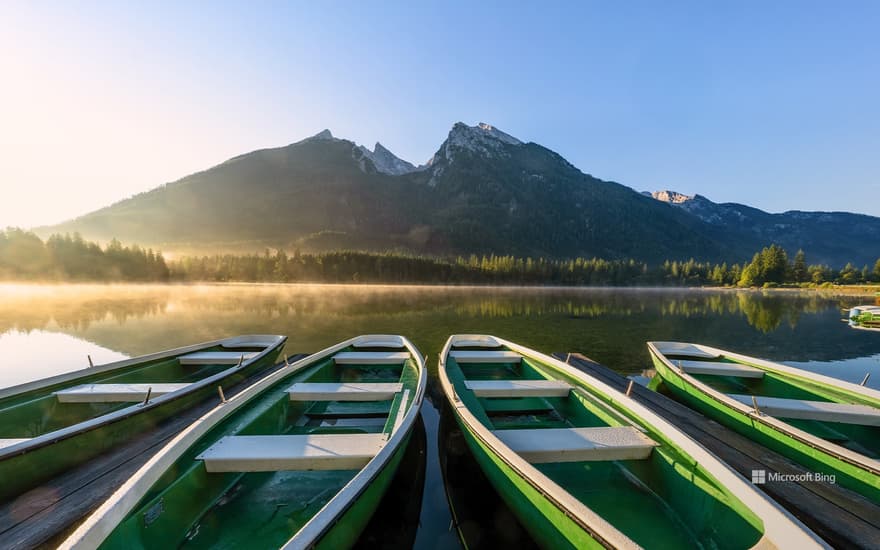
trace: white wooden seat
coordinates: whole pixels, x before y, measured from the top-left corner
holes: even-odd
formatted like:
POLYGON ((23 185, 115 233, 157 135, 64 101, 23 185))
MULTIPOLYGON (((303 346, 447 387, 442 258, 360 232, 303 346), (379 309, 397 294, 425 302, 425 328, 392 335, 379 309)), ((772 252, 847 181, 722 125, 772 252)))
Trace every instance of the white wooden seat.
POLYGON ((468 389, 472 390, 477 397, 496 398, 525 397, 566 397, 572 386, 564 381, 554 380, 468 380, 464 383, 468 389))
POLYGON ((386 441, 384 434, 318 434, 314 435, 252 435, 223 437, 196 458, 203 461, 208 472, 251 472, 293 470, 349 470, 362 468, 381 450, 386 441))
POLYGON ((291 401, 383 401, 393 399, 394 395, 402 390, 402 383, 397 383, 345 382, 347 383, 295 383, 288 390, 291 401))
POLYGON ((14 445, 23 442, 30 440, 26 438, 0 438, 0 449, 14 445))
POLYGON ((659 342, 654 344, 660 353, 667 356, 672 355, 708 359, 715 359, 719 357, 719 354, 708 352, 693 344, 678 342, 659 342))
POLYGON ((222 343, 222 347, 228 349, 237 349, 260 348, 266 348, 274 345, 278 342, 272 341, 237 341, 233 342, 222 343))
MULTIPOLYGON (((880 426, 880 409, 864 405, 826 402, 767 397, 755 397, 759 410, 763 413, 768 415, 791 419, 800 419, 842 423, 848 424, 880 426)), ((752 395, 729 394, 730 397, 749 406, 753 406, 752 395)))
POLYGON ((53 393, 60 403, 95 403, 134 402, 144 400, 149 390, 151 397, 157 397, 188 387, 188 383, 110 383, 106 384, 85 384, 58 391, 53 393))
POLYGON ((211 352, 196 352, 181 356, 178 358, 181 365, 211 365, 215 364, 228 365, 235 365, 242 361, 246 361, 255 356, 257 352, 230 352, 215 351, 211 352))
POLYGON ((405 347, 399 337, 395 337, 391 338, 366 338, 360 339, 353 343, 353 347, 358 348, 383 348, 400 349, 405 347))
POLYGON ((489 336, 475 336, 469 337, 456 338, 453 342, 453 347, 468 347, 491 348, 495 348, 500 347, 501 344, 494 338, 489 336))
POLYGON ((633 426, 617 427, 566 428, 552 429, 521 429, 497 430, 492 433, 512 450, 531 463, 598 461, 629 460, 644 459, 649 457, 654 447, 659 445, 633 426))
POLYGON ((681 368, 684 372, 689 374, 731 376, 742 378, 762 378, 764 375, 764 371, 755 367, 734 363, 686 360, 673 360, 673 363, 681 368))
POLYGON ((523 357, 519 354, 511 351, 488 351, 478 350, 474 351, 466 350, 449 351, 449 356, 453 358, 458 363, 519 363, 523 357))
POLYGON ((340 365, 353 364, 371 365, 382 364, 404 364, 410 357, 409 352, 341 352, 334 355, 333 359, 335 363, 340 365))

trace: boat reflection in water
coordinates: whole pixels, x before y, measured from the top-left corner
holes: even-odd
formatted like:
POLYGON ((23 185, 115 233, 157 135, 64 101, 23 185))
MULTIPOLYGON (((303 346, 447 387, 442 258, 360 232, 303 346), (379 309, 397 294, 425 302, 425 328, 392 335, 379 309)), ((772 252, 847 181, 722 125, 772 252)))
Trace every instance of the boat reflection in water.
POLYGON ((355 549, 387 549, 412 548, 418 531, 422 502, 426 469, 427 442, 424 422, 421 414, 413 429, 412 436, 393 480, 370 521, 362 532, 355 549))
POLYGON ((464 546, 470 549, 494 549, 507 547, 527 550, 539 548, 499 496, 471 454, 447 402, 443 399, 441 407, 439 438, 440 464, 448 500, 453 516, 453 528, 456 528, 464 546))
POLYGON ((861 305, 849 309, 848 321, 850 326, 854 328, 863 329, 876 330, 880 331, 880 306, 874 305, 861 305))

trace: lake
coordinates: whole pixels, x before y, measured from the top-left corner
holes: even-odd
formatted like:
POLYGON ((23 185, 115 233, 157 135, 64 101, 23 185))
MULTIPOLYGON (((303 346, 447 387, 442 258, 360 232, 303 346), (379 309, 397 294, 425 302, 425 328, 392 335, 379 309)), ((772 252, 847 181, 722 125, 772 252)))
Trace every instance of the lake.
POLYGON ((463 488, 480 497, 481 506, 461 510, 458 519, 475 547, 506 543, 528 544, 509 513, 479 481, 455 437, 456 427, 444 419, 443 398, 436 383, 437 356, 450 333, 491 333, 547 353, 578 351, 626 375, 651 375, 646 340, 678 340, 693 341, 785 363, 857 383, 872 372, 867 385, 880 389, 880 333, 854 330, 841 321, 843 309, 874 299, 812 292, 710 290, 698 289, 603 289, 309 285, 234 285, 183 286, 115 285, 0 286, 0 388, 88 366, 88 355, 97 364, 165 349, 245 333, 288 334, 287 353, 314 352, 357 334, 390 333, 407 335, 427 357, 432 375, 422 416, 425 426, 393 489, 365 535, 373 546, 415 538, 416 548, 434 548, 458 545, 441 470, 439 441, 443 441, 443 463, 454 467, 449 476, 458 493, 463 488), (403 526, 394 505, 414 501, 420 511, 403 526))

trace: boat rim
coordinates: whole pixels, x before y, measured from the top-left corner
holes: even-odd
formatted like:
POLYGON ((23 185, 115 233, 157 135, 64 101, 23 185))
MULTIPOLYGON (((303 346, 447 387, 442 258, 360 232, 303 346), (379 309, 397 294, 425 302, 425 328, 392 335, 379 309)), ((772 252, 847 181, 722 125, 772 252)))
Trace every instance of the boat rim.
MULTIPOLYGON (((58 548, 97 548, 112 532, 163 474, 197 441, 219 423, 243 407, 253 398, 282 379, 292 375, 337 352, 356 343, 363 338, 372 338, 390 335, 361 335, 341 342, 287 365, 268 375, 196 420, 165 445, 93 512, 60 544, 58 548)), ((425 360, 411 342, 404 337, 395 335, 415 360, 419 369, 419 378, 416 393, 408 411, 400 425, 377 455, 363 468, 289 540, 284 544, 283 548, 307 548, 331 528, 336 520, 369 485, 382 470, 404 438, 408 436, 419 414, 427 379, 425 360)))
MULTIPOLYGON (((647 345, 651 354, 659 357, 664 364, 687 382, 708 396, 726 406, 754 420, 769 426, 812 447, 822 449, 839 459, 865 469, 876 475, 880 475, 880 462, 829 441, 813 435, 773 416, 762 414, 756 414, 754 408, 733 399, 695 378, 678 367, 663 353, 657 348, 657 344, 680 343, 686 342, 656 341, 648 341, 647 345)), ((815 383, 824 384, 859 393, 874 399, 880 400, 880 391, 808 371, 700 344, 688 343, 715 355, 740 360, 769 372, 778 372, 789 376, 800 377, 815 383)))
MULTIPOLYGON (((763 529, 762 538, 755 544, 760 545, 770 542, 780 547, 797 543, 829 548, 826 543, 784 508, 759 491, 742 476, 708 450, 667 421, 628 396, 584 372, 564 362, 526 347, 495 336, 491 336, 501 345, 560 371, 614 400, 632 413, 644 424, 661 433, 683 452, 700 465, 741 503, 760 519, 763 529)), ((467 335, 459 334, 450 336, 441 354, 438 376, 448 402, 474 435, 486 445, 502 460, 536 490, 550 500, 590 534, 599 538, 600 544, 617 548, 637 548, 636 543, 510 449, 475 417, 457 396, 446 373, 445 359, 458 337, 471 338, 484 335, 467 335)))
MULTIPOLYGON (((275 335, 247 335, 246 337, 260 336, 276 338, 272 345, 241 363, 179 389, 156 397, 145 403, 135 403, 124 408, 49 432, 0 449, 0 461, 38 449, 101 427, 115 423, 161 406, 166 403, 184 397, 222 380, 235 372, 248 367, 282 346, 287 340, 287 336, 275 335)), ((163 351, 106 364, 95 368, 83 369, 36 381, 34 386, 6 395, 0 394, 0 398, 13 396, 25 391, 31 391, 66 381, 71 381, 85 374, 108 372, 139 363, 176 356, 227 343, 239 343, 244 336, 237 336, 163 351)), ((21 388, 30 384, 22 384, 8 389, 21 388)))
POLYGON ((276 343, 285 341, 287 336, 262 334, 241 335, 174 348, 135 357, 131 357, 108 363, 93 366, 3 388, 0 388, 0 400, 25 392, 39 389, 61 383, 74 380, 83 376, 103 373, 145 362, 196 351, 209 347, 226 344, 246 344, 251 338, 256 343, 263 343, 270 339, 273 345, 266 349, 271 349, 276 343))

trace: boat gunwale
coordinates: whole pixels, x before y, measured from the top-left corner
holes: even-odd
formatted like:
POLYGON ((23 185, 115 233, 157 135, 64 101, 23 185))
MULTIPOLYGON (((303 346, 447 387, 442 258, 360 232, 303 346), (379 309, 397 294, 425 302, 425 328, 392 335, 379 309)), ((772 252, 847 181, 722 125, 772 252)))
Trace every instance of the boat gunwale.
MULTIPOLYGON (((106 500, 84 520, 76 530, 60 544, 59 548, 97 548, 127 516, 150 489, 196 442, 228 417, 247 405, 250 400, 280 381, 301 371, 360 340, 360 336, 339 343, 287 365, 253 384, 225 402, 221 403, 183 430, 154 455, 106 500)), ((308 547, 317 540, 295 540, 311 524, 310 531, 318 530, 316 537, 322 536, 381 472, 400 444, 409 434, 419 413, 427 379, 424 359, 407 339, 400 337, 402 346, 410 351, 420 369, 416 395, 401 426, 395 431, 379 453, 363 468, 289 540, 285 543, 284 548, 308 547), (338 497, 345 491, 346 496, 355 493, 345 502, 340 502, 338 497), (367 470, 372 474, 368 479, 363 475, 367 470), (381 463, 376 460, 381 457, 381 463)))
MULTIPOLYGON (((416 393, 405 415, 398 425, 393 426, 390 437, 382 448, 351 480, 281 547, 286 550, 309 548, 332 528, 338 519, 351 508, 358 498, 367 490, 370 485, 381 473, 411 433, 420 412, 427 382, 427 370, 425 358, 415 346, 405 337, 399 336, 402 346, 408 350, 416 362, 419 376, 416 385, 416 393)), ((352 344, 367 339, 362 336, 351 340, 352 344)), ((367 335, 371 336, 388 336, 386 335, 367 335)))
MULTIPOLYGON (((288 337, 280 335, 249 334, 231 337, 174 348, 140 356, 127 358, 112 362, 76 370, 0 389, 0 400, 16 396, 16 395, 66 382, 72 382, 82 377, 105 373, 135 365, 139 363, 153 361, 193 352, 223 344, 238 342, 245 338, 254 338, 273 339, 273 345, 266 349, 277 347, 277 342, 283 342, 288 337)), ((255 340, 255 348, 258 342, 263 343, 267 340, 255 340)))
MULTIPOLYGON (((287 337, 279 335, 257 335, 262 337, 270 336, 277 339, 274 343, 252 357, 237 365, 192 383, 175 391, 158 396, 145 403, 134 403, 126 407, 31 438, 10 446, 0 448, 0 461, 24 454, 108 425, 116 423, 145 412, 153 410, 166 404, 186 397, 249 367, 280 348, 285 344, 287 337)), ((103 365, 104 370, 84 369, 65 374, 81 374, 63 381, 74 381, 86 374, 108 372, 141 363, 176 356, 233 341, 237 341, 243 336, 237 336, 137 357, 103 365)), ((31 391, 56 384, 57 382, 47 383, 24 391, 31 391)), ((59 377, 51 377, 36 382, 45 382, 59 377)), ((11 397, 20 392, 5 397, 11 397)))
MULTIPOLYGON (((485 445, 516 474, 556 507, 562 511, 601 545, 607 548, 640 548, 633 541, 600 516, 572 496, 560 486, 516 454, 478 420, 458 396, 446 372, 446 359, 454 343, 453 339, 457 337, 481 335, 467 335, 457 334, 449 337, 440 355, 439 362, 438 377, 447 400, 455 413, 469 429, 470 433, 485 445)), ((495 338, 499 345, 506 345, 501 339, 495 338)))
MULTIPOLYGON (((776 417, 765 414, 756 414, 754 408, 728 396, 680 369, 654 345, 665 343, 649 341, 647 345, 651 354, 657 357, 678 376, 688 384, 719 403, 753 420, 761 423, 783 434, 811 447, 819 449, 837 459, 866 470, 875 475, 880 475, 880 462, 871 458, 804 431, 776 417)), ((690 344, 715 352, 722 356, 742 361, 772 373, 779 373, 796 379, 800 378, 812 383, 824 384, 871 398, 880 400, 880 391, 796 368, 700 344, 690 344)))
MULTIPOLYGON (((628 396, 586 373, 559 360, 496 336, 492 336, 502 345, 547 366, 562 372, 626 409, 647 426, 660 433, 674 446, 697 463, 735 498, 762 522, 763 532, 756 546, 769 543, 781 547, 794 543, 807 544, 817 547, 830 548, 827 543, 781 506, 753 486, 741 475, 708 450, 667 421, 628 396)), ((447 340, 440 357, 439 378, 448 402, 473 434, 518 475, 592 536, 598 536, 597 543, 617 548, 634 547, 636 543, 505 445, 481 423, 458 397, 446 373, 445 360, 457 337, 475 335, 453 335, 447 340)))

